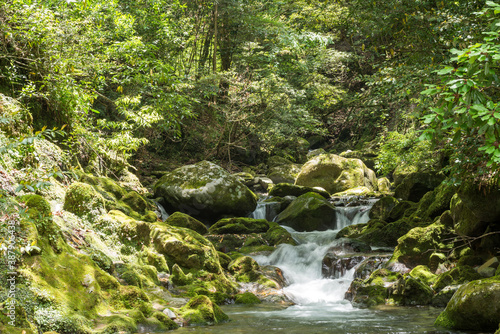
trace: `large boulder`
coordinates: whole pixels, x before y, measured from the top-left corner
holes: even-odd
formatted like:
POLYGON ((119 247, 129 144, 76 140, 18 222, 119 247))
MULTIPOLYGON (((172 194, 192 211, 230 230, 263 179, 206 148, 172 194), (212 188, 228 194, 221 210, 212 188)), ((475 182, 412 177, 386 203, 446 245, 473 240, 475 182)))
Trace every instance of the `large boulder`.
POLYGON ((300 196, 295 200, 282 212, 276 217, 276 222, 281 225, 289 226, 298 231, 302 231, 325 230, 335 228, 336 218, 335 213, 336 215, 335 207, 319 194, 310 192, 300 196))
POLYGON ((436 325, 454 329, 494 332, 498 327, 500 316, 500 277, 496 276, 488 279, 473 281, 459 288, 452 297, 445 310, 439 316, 436 321, 436 325))
POLYGON ((395 194, 394 196, 401 199, 410 201, 417 202, 428 192, 439 186, 444 179, 444 175, 433 172, 414 172, 408 174, 404 179, 399 182, 400 183, 396 182, 395 194))
POLYGON ((161 254, 167 259, 169 266, 176 264, 184 268, 200 270, 202 269, 212 273, 222 274, 222 269, 219 260, 219 256, 212 243, 196 232, 186 228, 179 228, 158 223, 156 224, 151 224, 151 240, 156 251, 161 254))
POLYGON ((369 218, 372 219, 378 219, 386 221, 390 214, 392 210, 399 202, 397 199, 391 196, 386 196, 377 201, 372 207, 369 213, 369 218))
POLYGON ((295 184, 304 186, 315 187, 322 187, 331 194, 340 192, 360 186, 365 186, 372 190, 378 190, 378 182, 375 173, 371 169, 367 168, 361 160, 344 158, 334 154, 323 154, 313 158, 304 164, 296 180, 295 184))
POLYGON ((476 237, 481 235, 486 229, 488 224, 485 222, 480 220, 468 206, 462 200, 458 194, 455 194, 451 201, 450 208, 451 216, 452 216, 456 233, 460 235, 476 237))
POLYGON ((155 184, 154 188, 156 197, 162 197, 166 207, 195 216, 206 216, 211 217, 215 216, 228 215, 245 216, 251 212, 256 208, 257 196, 238 180, 222 168, 208 161, 203 161, 196 164, 181 167, 165 175, 155 184))
POLYGON ((306 193, 311 192, 317 193, 326 198, 330 198, 330 194, 321 188, 317 187, 315 188, 295 185, 287 183, 278 183, 273 186, 269 193, 269 196, 275 196, 279 197, 292 196, 298 197, 306 193))
POLYGON ((267 175, 273 182, 274 184, 281 183, 289 183, 294 184, 295 180, 301 169, 301 165, 299 164, 290 163, 272 167, 271 166, 267 175))
POLYGON ((468 209, 472 211, 472 214, 480 220, 488 223, 500 221, 500 190, 497 186, 491 189, 479 189, 479 187, 470 183, 463 183, 458 192, 458 195, 468 209))

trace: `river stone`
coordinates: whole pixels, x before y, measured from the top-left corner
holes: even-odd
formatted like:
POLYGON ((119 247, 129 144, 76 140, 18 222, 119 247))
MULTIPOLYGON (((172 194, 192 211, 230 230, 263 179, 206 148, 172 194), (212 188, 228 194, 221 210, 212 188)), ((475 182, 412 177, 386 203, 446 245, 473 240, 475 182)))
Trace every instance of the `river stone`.
POLYGON ((498 328, 498 324, 500 317, 500 280, 498 276, 491 278, 473 281, 459 288, 452 297, 446 308, 439 316, 436 321, 436 325, 454 329, 482 331, 494 331, 498 328))
POLYGON ((196 164, 183 166, 163 176, 154 186, 155 193, 155 197, 163 197, 165 202, 165 206, 194 216, 206 216, 211 217, 215 216, 228 215, 244 216, 250 213, 256 208, 257 202, 257 196, 236 178, 220 167, 208 161, 203 161, 196 164))
POLYGON ((179 227, 188 228, 197 232, 202 235, 208 233, 208 228, 202 223, 196 219, 186 214, 179 212, 175 212, 165 220, 166 224, 173 226, 179 227))
POLYGON ((450 209, 451 215, 453 219, 455 231, 460 235, 470 236, 475 237, 479 236, 485 231, 487 227, 487 223, 482 221, 475 216, 472 210, 469 209, 461 199, 457 193, 452 198, 450 205, 450 209))
POLYGON ((364 259, 357 267, 354 274, 354 278, 363 280, 369 277, 371 273, 378 269, 382 268, 385 264, 390 259, 390 255, 374 255, 364 259))
POLYGON ((313 158, 304 164, 296 180, 295 184, 304 186, 315 187, 322 187, 331 194, 340 192, 360 186, 364 186, 374 191, 378 189, 378 182, 375 173, 371 169, 367 168, 361 160, 345 158, 334 154, 323 154, 313 158))
POLYGON ((273 182, 274 184, 283 183, 289 183, 293 184, 302 167, 300 164, 296 164, 290 163, 272 167, 271 166, 267 175, 273 182))
POLYGON ((333 252, 327 252, 322 261, 322 277, 327 278, 339 278, 345 275, 349 270, 353 268, 364 260, 366 258, 363 256, 347 256, 337 255, 333 252))
POLYGON ((387 197, 383 197, 376 202, 375 203, 372 207, 369 213, 369 218, 372 219, 378 219, 386 221, 390 214, 392 210, 399 202, 397 199, 391 196, 385 196, 387 197))
POLYGON ((303 231, 326 230, 333 228, 335 228, 336 219, 335 218, 336 211, 334 206, 318 194, 310 192, 299 197, 295 200, 282 212, 276 217, 276 221, 278 224, 292 227, 295 231, 303 231))
POLYGON ((414 172, 408 174, 395 189, 395 197, 399 199, 407 200, 417 202, 428 192, 434 189, 439 186, 444 179, 444 175, 439 174, 432 172, 414 172))
POLYGON ((465 205, 479 220, 490 223, 493 222, 498 223, 500 220, 500 190, 497 186, 493 189, 482 189, 469 183, 463 183, 458 192, 458 195, 465 205))

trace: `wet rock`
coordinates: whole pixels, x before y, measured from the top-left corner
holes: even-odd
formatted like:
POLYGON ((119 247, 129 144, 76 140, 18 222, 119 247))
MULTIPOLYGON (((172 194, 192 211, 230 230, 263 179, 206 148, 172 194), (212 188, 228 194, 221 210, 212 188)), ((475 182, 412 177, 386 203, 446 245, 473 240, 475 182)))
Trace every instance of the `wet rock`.
POLYGON ((461 285, 451 285, 443 288, 443 289, 433 296, 431 303, 433 307, 446 307, 446 306, 449 302, 454 294, 458 289, 461 285))
POLYGON ((455 231, 460 235, 470 236, 475 237, 480 236, 486 229, 488 224, 484 221, 481 221, 465 203, 463 202, 458 194, 455 194, 451 201, 450 209, 451 215, 453 219, 455 231))
POLYGON ((400 202, 395 198, 391 196, 385 196, 380 199, 376 202, 375 202, 370 211, 369 215, 370 219, 378 219, 386 221, 394 207, 400 202))
POLYGON ((331 194, 340 192, 360 186, 365 186, 372 190, 377 190, 378 186, 378 182, 374 172, 366 166, 361 160, 344 158, 340 156, 332 154, 323 154, 313 158, 303 165, 302 169, 295 182, 298 185, 313 187, 317 186, 322 187, 331 194))
POLYGON ((327 278, 339 278, 343 276, 350 270, 363 261, 366 258, 363 256, 345 256, 337 255, 332 252, 328 252, 325 256, 322 261, 322 277, 327 278))
POLYGON ((463 265, 465 266, 458 266, 454 268, 439 275, 438 276, 435 283, 431 286, 437 293, 446 287, 446 286, 464 284, 482 278, 472 267, 463 265))
POLYGON ((295 200, 282 212, 276 217, 276 222, 281 225, 289 226, 298 231, 326 230, 331 228, 335 228, 335 207, 321 196, 315 193, 306 193, 295 200))
POLYGON ((194 297, 183 307, 180 310, 182 317, 189 325, 213 324, 220 323, 228 320, 229 318, 216 304, 211 301, 209 297, 203 295, 199 295, 194 297))
POLYGON ((444 179, 443 175, 432 172, 414 172, 407 174, 404 178, 400 183, 396 180, 395 197, 410 201, 417 202, 428 192, 434 189, 439 186, 444 179))
POLYGON ((183 166, 164 176, 155 184, 155 197, 163 197, 165 202, 163 206, 183 212, 196 217, 201 216, 218 216, 226 214, 241 216, 245 216, 251 212, 256 208, 257 198, 255 194, 233 176, 220 167, 208 161, 203 161, 193 165, 183 166))
POLYGON ((165 220, 166 224, 173 226, 187 228, 197 232, 202 235, 208 233, 208 228, 202 223, 196 219, 186 214, 179 212, 175 212, 165 220))
POLYGON ((500 317, 500 281, 497 276, 492 278, 484 279, 473 281, 460 287, 455 293, 448 304, 446 308, 439 316, 436 321, 436 325, 454 329, 482 331, 494 331, 498 328, 498 324, 500 317))
POLYGON ((362 261, 356 269, 354 274, 354 278, 363 280, 367 278, 376 270, 381 269, 390 258, 391 255, 374 255, 366 258, 362 261))

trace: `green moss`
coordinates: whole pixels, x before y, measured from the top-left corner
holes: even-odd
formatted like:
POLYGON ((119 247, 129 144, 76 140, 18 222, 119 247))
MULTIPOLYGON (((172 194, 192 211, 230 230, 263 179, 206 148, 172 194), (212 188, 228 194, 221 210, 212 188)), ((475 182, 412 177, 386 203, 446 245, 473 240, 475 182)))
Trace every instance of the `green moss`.
POLYGON ((182 317, 190 325, 213 324, 219 323, 229 320, 228 316, 214 303, 208 297, 203 295, 198 296, 194 297, 182 308, 180 310, 182 317))
POLYGON ((87 184, 79 182, 74 182, 69 188, 65 196, 64 205, 64 209, 73 213, 79 216, 88 215, 99 215, 105 208, 104 199, 101 195, 97 193, 93 187, 87 184))
POLYGON ((288 231, 274 222, 268 222, 270 227, 264 235, 263 238, 271 245, 277 246, 277 245, 285 243, 285 244, 296 245, 296 242, 288 231))
POLYGON ((95 262, 98 267, 107 272, 111 273, 114 269, 113 263, 111 259, 105 254, 101 251, 96 249, 90 249, 88 252, 91 259, 95 262))
POLYGON ((436 281, 433 286, 433 289, 438 292, 442 290, 445 287, 451 285, 463 284, 481 278, 481 277, 472 267, 468 266, 459 266, 446 272, 441 274, 437 277, 436 281))
POLYGON ((119 289, 112 294, 111 305, 118 309, 133 309, 141 311, 145 316, 150 316, 153 312, 153 308, 151 303, 147 295, 141 289, 136 286, 120 286, 119 289))
POLYGON ((232 261, 229 267, 230 272, 232 273, 237 281, 244 282, 255 282, 262 278, 262 274, 259 270, 259 266, 255 260, 248 256, 244 256, 236 259, 237 260, 232 261))
POLYGON ((141 251, 140 257, 143 263, 150 265, 155 267, 158 272, 170 273, 169 268, 164 257, 149 247, 145 247, 142 252, 141 251))
POLYGON ((435 325, 454 329, 482 331, 495 331, 498 327, 498 319, 500 319, 500 309, 498 306, 500 302, 500 281, 498 276, 487 279, 476 280, 462 286, 457 290, 449 302, 444 312, 441 313, 437 319, 435 325))
POLYGON ((410 276, 420 280, 421 281, 428 285, 429 285, 433 284, 436 280, 437 279, 437 275, 433 274, 428 267, 423 265, 419 265, 412 269, 412 270, 409 274, 410 276))
POLYGON ((369 215, 370 219, 374 219, 387 220, 390 214, 393 209, 399 202, 397 199, 391 196, 385 196, 387 197, 383 197, 376 202, 371 209, 369 213, 369 215))
POLYGON ((262 302, 252 293, 250 292, 244 292, 246 293, 238 294, 235 297, 235 303, 238 304, 258 304, 262 302))
POLYGON ((202 223, 198 220, 186 214, 179 212, 175 212, 169 216, 165 222, 167 224, 178 227, 188 228, 197 232, 202 235, 207 233, 208 231, 207 227, 202 223))
POLYGON ((170 277, 170 280, 175 284, 181 286, 189 285, 189 284, 193 283, 193 278, 191 273, 187 274, 189 275, 184 274, 183 270, 176 264, 172 267, 172 273, 170 277))
POLYGON ((152 206, 140 195, 136 192, 135 191, 131 191, 124 195, 121 199, 121 200, 135 211, 141 214, 145 214, 148 209, 152 206))
POLYGON ((281 225, 289 226, 298 231, 303 231, 324 230, 335 227, 331 224, 335 215, 335 207, 324 198, 316 193, 306 193, 295 200, 282 212, 276 217, 276 222, 281 225))
POLYGON ((171 330, 179 328, 179 325, 163 313, 161 312, 155 312, 153 315, 153 317, 157 319, 163 326, 162 325, 162 329, 169 330, 171 330))
POLYGON ((266 232, 269 228, 269 223, 264 219, 257 219, 241 217, 236 218, 225 218, 220 220, 209 228, 209 234, 238 234, 261 233, 266 232))

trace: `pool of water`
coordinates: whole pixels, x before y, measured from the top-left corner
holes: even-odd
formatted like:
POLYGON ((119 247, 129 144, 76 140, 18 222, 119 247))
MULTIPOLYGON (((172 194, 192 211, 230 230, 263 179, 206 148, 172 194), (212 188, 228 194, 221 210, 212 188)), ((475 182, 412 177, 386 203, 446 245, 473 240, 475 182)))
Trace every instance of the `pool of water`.
POLYGON ((443 309, 428 307, 397 307, 385 306, 372 309, 357 309, 352 307, 349 302, 341 303, 303 306, 297 305, 284 309, 278 305, 263 304, 252 306, 228 305, 221 308, 231 318, 229 322, 213 326, 188 327, 179 329, 174 333, 192 333, 201 334, 208 333, 277 334, 294 334, 305 333, 309 334, 322 333, 354 334, 383 333, 427 333, 440 334, 451 333, 456 334, 465 332, 452 331, 436 328, 433 324, 436 318, 443 309))

